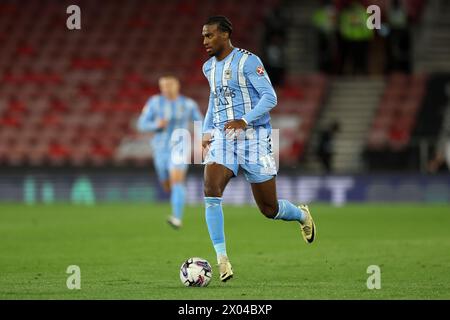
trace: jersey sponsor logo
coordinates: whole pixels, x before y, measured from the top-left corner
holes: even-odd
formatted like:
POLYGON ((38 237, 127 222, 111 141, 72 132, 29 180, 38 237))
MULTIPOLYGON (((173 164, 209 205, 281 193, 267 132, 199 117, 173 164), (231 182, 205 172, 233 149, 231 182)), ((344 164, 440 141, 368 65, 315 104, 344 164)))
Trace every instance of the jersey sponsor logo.
POLYGON ((264 68, 262 66, 258 66, 256 69, 257 74, 261 76, 265 75, 264 74, 264 68))
POLYGON ((230 69, 226 69, 224 72, 224 76, 225 80, 231 80, 232 78, 232 70, 230 69))
POLYGON ((234 89, 233 89, 228 86, 217 86, 214 95, 215 100, 215 104, 218 106, 223 105, 229 105, 228 97, 229 98, 235 98, 236 94, 234 89))

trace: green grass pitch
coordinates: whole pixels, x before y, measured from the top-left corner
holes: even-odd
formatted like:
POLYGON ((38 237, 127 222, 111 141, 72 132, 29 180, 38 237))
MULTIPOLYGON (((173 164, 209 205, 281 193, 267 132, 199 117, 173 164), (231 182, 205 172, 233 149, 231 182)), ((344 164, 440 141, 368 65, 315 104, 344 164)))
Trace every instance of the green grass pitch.
POLYGON ((180 231, 172 230, 165 220, 170 208, 168 204, 139 205, 113 204, 88 207, 67 205, 29 206, 3 203, 0 207, 0 299, 284 299, 450 299, 450 210, 448 206, 403 205, 349 205, 339 208, 318 204, 309 206, 319 229, 316 243, 308 246, 301 237, 298 224, 292 222, 272 221, 263 217, 255 207, 224 206, 227 248, 236 276, 225 284, 218 281, 218 272, 214 253, 205 224, 203 207, 186 207, 184 226, 180 231), (197 255, 213 263, 213 279, 207 288, 185 288, 179 280, 179 268, 184 259, 197 255), (369 290, 366 285, 368 265, 378 265, 381 269, 381 290, 369 290), (66 285, 68 265, 78 265, 81 270, 81 290, 69 290, 66 285))

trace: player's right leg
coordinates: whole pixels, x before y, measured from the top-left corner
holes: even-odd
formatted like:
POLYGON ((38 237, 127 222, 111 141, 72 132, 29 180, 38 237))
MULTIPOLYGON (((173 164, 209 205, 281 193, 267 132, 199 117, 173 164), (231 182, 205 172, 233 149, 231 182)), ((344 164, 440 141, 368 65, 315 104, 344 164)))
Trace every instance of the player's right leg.
POLYGON ((239 167, 234 157, 235 153, 233 141, 228 141, 218 132, 211 141, 203 163, 205 164, 204 176, 205 216, 209 232, 218 260, 220 280, 224 282, 232 278, 233 272, 226 250, 222 204, 222 195, 226 186, 232 177, 237 175, 239 167))
POLYGON ((158 180, 160 183, 163 189, 166 193, 170 192, 169 166, 167 160, 168 155, 164 152, 160 152, 159 154, 155 154, 153 160, 156 173, 158 180))
POLYGON ((219 269, 220 280, 224 282, 232 278, 233 274, 232 268, 227 255, 224 230, 224 222, 222 206, 222 197, 224 189, 230 180, 234 175, 233 171, 225 166, 214 162, 211 162, 206 164, 204 172, 204 187, 205 215, 208 229, 212 243, 216 252, 219 269))

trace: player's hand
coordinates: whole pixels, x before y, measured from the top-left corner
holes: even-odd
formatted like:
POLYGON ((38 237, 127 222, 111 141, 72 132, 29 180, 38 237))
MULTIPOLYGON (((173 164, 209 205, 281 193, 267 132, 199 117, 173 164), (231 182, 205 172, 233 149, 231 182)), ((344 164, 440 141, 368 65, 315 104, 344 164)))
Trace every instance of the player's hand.
POLYGON ((211 135, 210 133, 206 133, 202 135, 202 159, 204 160, 207 153, 209 149, 209 144, 210 146, 212 136, 211 135))
POLYGON ((158 122, 158 129, 163 129, 167 126, 168 122, 168 121, 164 119, 160 119, 158 122))
POLYGON ((202 136, 202 147, 205 148, 209 147, 209 145, 211 142, 211 133, 204 133, 202 136))
POLYGON ((245 121, 241 119, 236 119, 238 120, 233 120, 226 123, 224 127, 225 130, 242 130, 246 128, 247 126, 246 122, 245 121))
POLYGON ((233 120, 226 123, 224 127, 224 129, 228 138, 235 138, 240 131, 244 130, 247 126, 246 122, 245 121, 241 119, 236 119, 238 120, 233 120))

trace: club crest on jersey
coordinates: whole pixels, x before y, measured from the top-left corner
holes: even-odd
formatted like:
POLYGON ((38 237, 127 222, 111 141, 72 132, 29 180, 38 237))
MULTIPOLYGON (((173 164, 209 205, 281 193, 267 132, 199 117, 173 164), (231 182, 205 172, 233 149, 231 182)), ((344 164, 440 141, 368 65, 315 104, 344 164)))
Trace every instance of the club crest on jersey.
POLYGON ((224 72, 224 76, 225 80, 231 80, 232 76, 232 72, 231 69, 226 69, 224 72))
POLYGON ((257 74, 261 76, 265 75, 264 74, 264 68, 262 66, 258 66, 256 69, 257 74))

